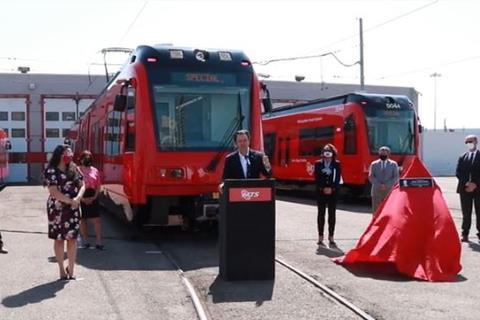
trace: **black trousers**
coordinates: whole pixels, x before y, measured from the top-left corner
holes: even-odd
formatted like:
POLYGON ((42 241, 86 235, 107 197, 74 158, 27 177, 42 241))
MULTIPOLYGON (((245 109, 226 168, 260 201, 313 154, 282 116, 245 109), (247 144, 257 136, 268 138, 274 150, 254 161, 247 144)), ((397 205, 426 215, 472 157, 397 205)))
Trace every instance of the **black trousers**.
POLYGON ((0 249, 3 245, 1 233, 0 232, 0 249))
POLYGON ((333 237, 334 235, 336 219, 336 215, 337 195, 334 193, 330 195, 320 194, 317 195, 317 208, 318 212, 317 217, 317 224, 318 232, 319 236, 323 236, 324 232, 325 218, 325 211, 328 206, 328 233, 329 237, 333 237))
POLYGON ((476 221, 477 234, 480 238, 480 192, 474 191, 476 192, 461 192, 460 197, 463 220, 462 221, 462 236, 468 236, 471 226, 472 214, 472 210, 473 206, 475 207, 476 221))

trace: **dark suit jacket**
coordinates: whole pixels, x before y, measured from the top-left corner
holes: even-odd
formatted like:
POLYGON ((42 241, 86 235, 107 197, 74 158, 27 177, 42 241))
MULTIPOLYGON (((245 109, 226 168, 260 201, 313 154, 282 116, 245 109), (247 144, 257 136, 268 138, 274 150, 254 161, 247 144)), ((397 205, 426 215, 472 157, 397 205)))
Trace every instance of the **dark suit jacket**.
POLYGON ((323 159, 322 159, 315 162, 315 181, 317 189, 322 188, 329 187, 335 189, 335 190, 339 188, 341 176, 341 170, 340 161, 336 160, 330 162, 330 169, 332 170, 332 174, 328 175, 321 171, 325 168, 325 163, 323 159))
POLYGON ((271 170, 269 173, 265 168, 263 161, 263 153, 250 149, 249 151, 248 158, 250 162, 250 169, 248 173, 248 177, 245 177, 243 169, 240 160, 240 156, 238 150, 226 156, 225 163, 223 173, 223 180, 228 179, 256 179, 260 178, 260 174, 266 177, 271 177, 271 170))
POLYGON ((469 161, 469 152, 464 153, 463 155, 459 157, 456 169, 456 177, 458 178, 457 193, 464 192, 465 184, 470 181, 475 183, 478 187, 474 192, 480 192, 480 151, 476 150, 475 158, 473 164, 469 161))

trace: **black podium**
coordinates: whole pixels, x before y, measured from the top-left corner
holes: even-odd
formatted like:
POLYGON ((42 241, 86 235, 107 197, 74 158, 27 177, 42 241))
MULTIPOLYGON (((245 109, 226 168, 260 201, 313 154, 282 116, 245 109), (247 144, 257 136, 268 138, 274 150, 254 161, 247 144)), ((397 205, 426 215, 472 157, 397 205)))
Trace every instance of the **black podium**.
POLYGON ((229 281, 244 280, 274 280, 275 270, 275 189, 274 179, 263 180, 259 179, 250 179, 248 180, 225 180, 221 201, 219 223, 220 258, 219 271, 222 278, 229 281))

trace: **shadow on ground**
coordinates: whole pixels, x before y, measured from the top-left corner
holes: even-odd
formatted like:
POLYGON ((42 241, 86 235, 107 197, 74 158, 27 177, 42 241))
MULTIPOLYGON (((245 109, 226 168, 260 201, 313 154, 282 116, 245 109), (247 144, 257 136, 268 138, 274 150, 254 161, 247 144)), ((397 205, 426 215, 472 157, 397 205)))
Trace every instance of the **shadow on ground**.
POLYGON ((480 244, 474 243, 475 242, 470 242, 469 241, 468 246, 472 251, 480 252, 480 244))
POLYGON ((40 303, 45 300, 55 298, 57 292, 63 289, 68 282, 66 281, 55 281, 53 282, 45 283, 18 293, 18 294, 6 297, 2 301, 3 305, 8 308, 17 308, 25 306, 29 304, 33 304, 40 303))
POLYGON ((206 267, 218 266, 217 234, 214 229, 202 226, 196 231, 184 231, 179 227, 152 227, 144 229, 139 229, 125 224, 106 213, 102 218, 106 236, 104 239, 105 251, 94 249, 95 242, 91 232, 90 242, 93 246, 89 249, 78 249, 77 264, 90 269, 103 270, 174 270, 175 268, 163 252, 167 253, 177 261, 183 270, 199 269, 206 267))
MULTIPOLYGON (((389 281, 396 282, 414 282, 412 281, 424 282, 424 281, 405 276, 397 271, 393 263, 370 263, 366 262, 364 263, 357 263, 350 265, 342 265, 345 269, 354 275, 358 277, 389 281)), ((463 276, 458 274, 454 282, 463 282, 468 279, 463 276)))
POLYGON ((254 301, 257 306, 261 306, 264 301, 268 301, 272 299, 274 283, 274 280, 260 281, 225 281, 220 277, 218 276, 209 288, 208 294, 212 296, 213 303, 234 302, 243 302, 254 301))
POLYGON ((316 250, 316 254, 318 255, 322 255, 330 258, 334 258, 339 257, 344 255, 344 252, 334 244, 328 244, 330 245, 326 246, 319 245, 316 250))

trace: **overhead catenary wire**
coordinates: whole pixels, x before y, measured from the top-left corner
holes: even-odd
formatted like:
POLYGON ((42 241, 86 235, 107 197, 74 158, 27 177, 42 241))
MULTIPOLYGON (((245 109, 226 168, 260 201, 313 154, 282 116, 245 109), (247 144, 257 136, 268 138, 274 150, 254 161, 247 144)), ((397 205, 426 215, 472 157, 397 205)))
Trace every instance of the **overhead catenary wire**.
POLYGON ((374 30, 389 23, 393 22, 400 19, 410 15, 414 13, 424 9, 435 4, 439 2, 439 0, 435 0, 433 1, 428 3, 424 5, 419 7, 400 15, 390 19, 378 24, 364 30, 364 32, 366 32, 374 30))
MULTIPOLYGON (((385 21, 363 30, 364 33, 374 30, 380 27, 400 19, 408 16, 435 4, 440 0, 435 0, 426 4, 404 13, 394 17, 385 21)), ((322 51, 335 45, 351 39, 354 38, 358 37, 358 33, 355 33, 335 41, 324 46, 317 51, 322 51)))
MULTIPOLYGON (((262 61, 252 62, 252 64, 265 65, 275 62, 290 61, 307 59, 323 57, 330 54, 341 64, 346 67, 351 67, 359 63, 359 61, 351 64, 345 64, 334 54, 339 52, 341 50, 336 50, 334 51, 330 51, 326 53, 317 54, 291 57, 273 59, 269 60, 262 61)), ((435 0, 426 4, 392 18, 371 27, 363 30, 364 33, 374 30, 380 27, 405 17, 431 6, 439 2, 439 0, 435 0)), ((319 50, 322 51, 334 45, 351 39, 358 36, 358 32, 354 34, 336 41, 329 44, 323 47, 319 50)))
MULTIPOLYGON (((130 24, 125 31, 121 37, 118 43, 122 43, 133 27, 134 26, 146 7, 149 1, 144 1, 144 2, 141 8, 140 8, 130 24)), ((17 61, 26 61, 39 62, 58 63, 59 61, 58 59, 56 60, 41 59, 29 58, 2 56, 0 60, 17 61)), ((89 86, 84 90, 87 91, 88 89, 91 85, 89 82, 89 86)), ((8 71, 16 71, 13 69, 8 69, 8 71)), ((67 61, 65 62, 69 62, 71 61, 67 61)))
POLYGON ((264 61, 252 62, 252 64, 266 65, 270 63, 276 62, 287 61, 298 60, 305 59, 318 58, 327 56, 331 55, 332 56, 336 59, 336 61, 346 67, 351 67, 359 63, 359 61, 349 64, 343 62, 336 56, 334 52, 328 52, 320 54, 305 56, 283 58, 273 59, 264 61))
MULTIPOLYGON (((86 93, 97 81, 97 80, 101 78, 99 73, 98 76, 94 78, 93 82, 91 79, 90 65, 91 66, 104 66, 104 64, 102 63, 94 63, 96 62, 88 64, 88 83, 86 87, 82 91, 80 94, 82 95, 86 93)), ((108 65, 119 66, 124 64, 111 63, 108 63, 108 65)))
POLYGON ((420 68, 395 74, 386 75, 374 79, 379 80, 384 80, 389 78, 400 77, 401 77, 412 74, 419 73, 431 70, 436 68, 457 64, 467 62, 478 59, 480 59, 480 55, 474 55, 476 56, 471 56, 439 64, 420 68))
POLYGON ((144 10, 149 1, 145 1, 144 3, 126 30, 120 39, 118 43, 122 43, 123 41, 126 37, 137 21, 140 16, 144 10))

